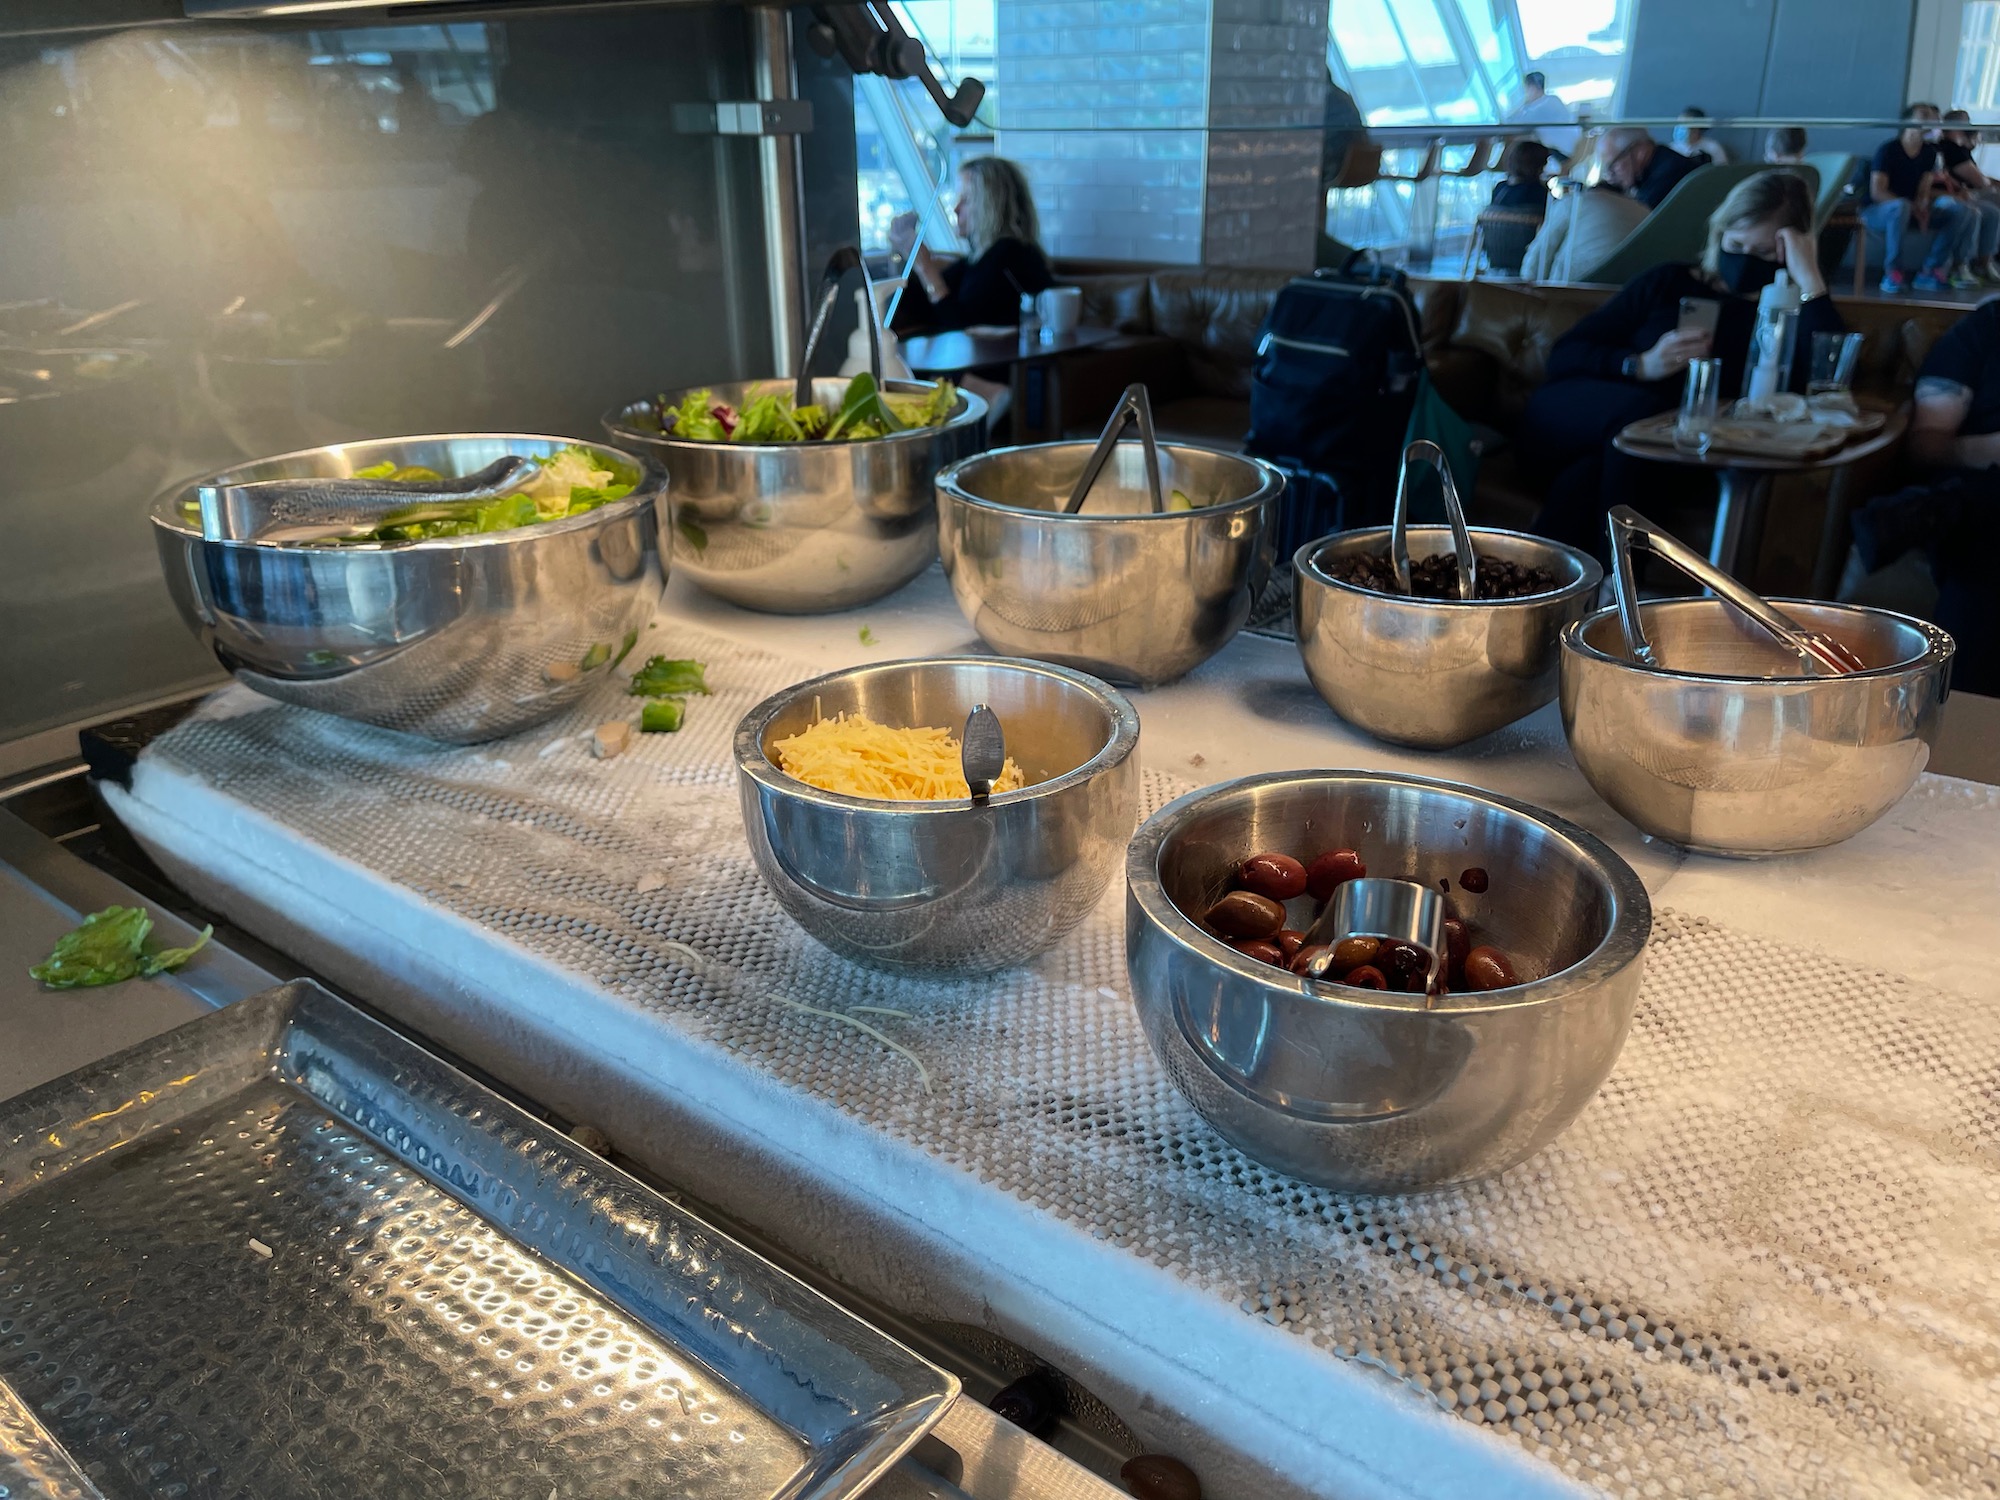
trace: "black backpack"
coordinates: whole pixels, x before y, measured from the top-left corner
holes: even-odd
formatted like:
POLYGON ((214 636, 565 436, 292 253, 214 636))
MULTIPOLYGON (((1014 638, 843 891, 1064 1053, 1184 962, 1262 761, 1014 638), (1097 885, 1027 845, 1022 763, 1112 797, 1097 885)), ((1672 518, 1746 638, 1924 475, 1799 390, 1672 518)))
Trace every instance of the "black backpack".
POLYGON ((1261 329, 1252 373, 1251 426, 1244 451, 1277 464, 1292 480, 1279 546, 1295 545, 1337 529, 1387 521, 1402 451, 1423 367, 1415 309, 1402 272, 1375 264, 1357 272, 1358 253, 1344 267, 1293 280, 1280 290, 1261 329))

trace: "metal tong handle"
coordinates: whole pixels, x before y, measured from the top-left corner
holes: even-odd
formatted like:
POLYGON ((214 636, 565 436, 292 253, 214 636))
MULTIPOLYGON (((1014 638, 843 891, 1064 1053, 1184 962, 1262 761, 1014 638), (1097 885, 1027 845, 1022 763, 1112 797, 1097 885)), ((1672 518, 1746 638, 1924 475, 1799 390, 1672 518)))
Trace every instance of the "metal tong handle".
POLYGON ((962 740, 962 769, 967 781, 971 800, 975 806, 984 806, 990 798, 993 784, 1004 774, 1006 755, 1003 729, 997 715, 986 704, 976 704, 969 713, 962 740))
POLYGON ((1428 462, 1439 474, 1447 519, 1452 532, 1455 558, 1458 562, 1458 588, 1460 601, 1475 600, 1477 561, 1463 509, 1446 457, 1437 443, 1419 439, 1406 447, 1399 473, 1390 533, 1390 559, 1399 590, 1406 595, 1413 592, 1407 536, 1409 471, 1415 462, 1428 462))
POLYGON ((871 281, 861 250, 853 246, 843 246, 832 252, 823 274, 818 303, 796 376, 794 398, 797 408, 813 404, 812 362, 846 273, 857 268, 862 273, 867 305, 865 316, 870 346, 870 370, 878 389, 882 386, 883 372, 880 326, 871 281))
POLYGON ((1850 670, 1826 644, 1810 637, 1795 622, 1733 578, 1711 565, 1704 557, 1627 506, 1615 506, 1608 515, 1615 599, 1629 655, 1636 661, 1653 666, 1660 665, 1645 630, 1632 563, 1633 548, 1641 545, 1665 559, 1749 618, 1799 658, 1808 675, 1839 675, 1850 670))
POLYGON ((1063 509, 1064 514, 1077 514, 1129 424, 1137 422, 1144 451, 1146 471, 1153 513, 1162 513, 1166 508, 1162 484, 1158 445, 1147 387, 1142 383, 1134 383, 1125 389, 1081 473, 1063 509))

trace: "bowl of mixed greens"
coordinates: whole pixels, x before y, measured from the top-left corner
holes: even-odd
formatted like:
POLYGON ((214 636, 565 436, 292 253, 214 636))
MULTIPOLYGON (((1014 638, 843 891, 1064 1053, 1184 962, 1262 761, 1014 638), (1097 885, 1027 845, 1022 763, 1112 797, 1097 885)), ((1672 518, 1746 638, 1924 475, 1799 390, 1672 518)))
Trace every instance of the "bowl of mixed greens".
POLYGON ((514 732, 560 712, 631 653, 658 603, 667 561, 658 548, 667 480, 645 458, 607 445, 512 434, 423 436, 335 445, 258 461, 178 484, 154 502, 150 516, 170 595, 189 626, 237 679, 278 700, 452 743, 474 743, 514 732), (234 492, 283 497, 265 529, 204 535, 203 499, 234 492), (325 521, 298 514, 316 491, 331 497, 325 521), (491 472, 505 476, 484 491, 468 495, 469 479, 491 472), (356 524, 357 495, 373 510, 356 524))
POLYGON ((922 572, 936 556, 937 521, 932 479, 938 469, 983 449, 986 404, 947 382, 876 382, 866 374, 813 381, 813 402, 800 407, 791 381, 765 380, 682 390, 625 405, 603 419, 613 441, 654 458, 672 478, 674 523, 662 542, 678 569, 709 592, 745 607, 775 613, 819 613, 856 607, 892 593, 922 572))

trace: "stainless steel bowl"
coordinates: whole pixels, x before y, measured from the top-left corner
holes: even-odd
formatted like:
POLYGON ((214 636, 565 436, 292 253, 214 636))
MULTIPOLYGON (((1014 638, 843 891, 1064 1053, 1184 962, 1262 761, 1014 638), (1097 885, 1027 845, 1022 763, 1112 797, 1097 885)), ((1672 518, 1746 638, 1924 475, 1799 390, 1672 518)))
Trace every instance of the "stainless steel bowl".
MULTIPOLYGON (((1306 1180, 1345 1191, 1416 1191, 1495 1174, 1525 1159, 1570 1125, 1614 1065, 1634 1010, 1652 911, 1639 876, 1596 837, 1543 811, 1473 788, 1412 777, 1345 771, 1302 771, 1249 777, 1190 793, 1158 812, 1139 829, 1127 856, 1127 960, 1132 989, 1149 1041, 1178 1088, 1218 1131, 1256 1160, 1306 1180), (1262 849, 1310 854, 1339 846, 1359 850, 1374 873, 1453 881, 1452 902, 1483 940, 1499 944, 1532 979, 1506 990, 1449 996, 1427 1011, 1419 997, 1320 988, 1233 951, 1182 913, 1204 911, 1225 889, 1236 862, 1262 849), (1490 872, 1489 889, 1475 896, 1458 887, 1459 872, 1475 863, 1490 872)), ((1292 920, 1303 928, 1310 902, 1299 901, 1292 920)))
POLYGON ((441 435, 378 440, 319 448, 247 464, 174 487, 153 503, 151 521, 169 592, 186 623, 236 678, 275 699, 455 744, 490 740, 547 719, 577 699, 631 647, 656 608, 665 581, 654 512, 663 508, 664 480, 640 458, 602 445, 585 445, 639 485, 631 495, 583 515, 503 532, 383 547, 305 547, 205 539, 185 508, 201 484, 344 475, 383 461, 426 466, 446 475, 470 474, 505 455, 546 456, 572 440, 525 435, 441 435))
POLYGON ((1796 623, 1831 634, 1856 650, 1872 670, 1828 678, 1803 678, 1796 659, 1718 599, 1702 598, 1643 603, 1640 612, 1661 666, 1647 667, 1627 659, 1615 607, 1599 611, 1564 631, 1560 711, 1572 751, 1587 780, 1612 807, 1645 832, 1705 853, 1750 857, 1795 853, 1838 843, 1866 828, 1901 798, 1924 768, 1937 734, 1955 644, 1946 633, 1926 622, 1879 609, 1797 600, 1774 600, 1796 623))
POLYGON ((814 938, 847 957, 892 972, 973 975, 1023 963, 1057 944, 1101 899, 1136 819, 1139 793, 1138 719, 1130 703, 1100 680, 1044 664, 983 657, 897 661, 832 673, 777 693, 747 715, 737 729, 736 748, 744 822, 755 863, 784 907, 814 938), (779 770, 770 747, 824 715, 860 711, 888 726, 961 727, 978 702, 993 708, 1029 784, 976 808, 968 802, 895 803, 833 794, 798 781, 779 770))
MULTIPOLYGON (((1561 631, 1590 609, 1604 574, 1589 555, 1546 539, 1492 528, 1471 529, 1478 554, 1550 569, 1561 582, 1555 592, 1518 599, 1465 601, 1421 599, 1375 592, 1334 579, 1324 564, 1343 555, 1387 551, 1389 530, 1374 528, 1344 532, 1306 544, 1295 555, 1294 623, 1298 646, 1313 687, 1343 720, 1386 742, 1426 749, 1451 748, 1511 723, 1556 698, 1559 686, 1561 631)), ((1411 526, 1407 534, 1412 561, 1450 550, 1450 530, 1443 526, 1411 526)))
MULTIPOLYGON (((674 523, 660 542, 682 573, 713 595, 753 610, 784 614, 823 613, 861 606, 896 591, 926 569, 937 555, 937 525, 931 478, 940 467, 979 451, 984 443, 985 401, 961 390, 957 412, 942 426, 854 442, 763 444, 714 443, 677 438, 660 430, 652 402, 634 402, 605 415, 602 423, 616 443, 652 457, 671 477, 674 523)), ((737 404, 768 389, 791 389, 791 381, 762 381, 710 386, 717 400, 737 404)), ((843 377, 814 380, 816 400, 838 407, 849 384, 843 377)), ((890 381, 887 389, 915 394, 930 390, 928 383, 890 381)), ((675 404, 687 393, 673 391, 663 399, 675 404)))
POLYGON ((1123 684, 1147 686, 1177 679, 1219 651, 1243 625, 1271 573, 1284 479, 1277 469, 1257 459, 1186 445, 1159 445, 1163 487, 1181 490, 1202 508, 1153 514, 1139 445, 1120 444, 1077 515, 1060 513, 1095 444, 1064 442, 997 450, 956 464, 937 476, 940 554, 962 614, 994 650, 1069 665, 1123 684))

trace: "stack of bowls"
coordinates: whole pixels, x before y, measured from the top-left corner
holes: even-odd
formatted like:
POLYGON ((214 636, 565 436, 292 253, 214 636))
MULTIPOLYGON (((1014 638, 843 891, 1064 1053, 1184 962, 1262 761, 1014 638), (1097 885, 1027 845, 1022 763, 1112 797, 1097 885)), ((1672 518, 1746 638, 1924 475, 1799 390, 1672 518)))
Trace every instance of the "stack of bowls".
POLYGON ((1177 679, 1219 651, 1241 629, 1271 573, 1283 476, 1258 459, 1186 445, 1158 445, 1163 490, 1180 490, 1196 508, 1153 513, 1141 446, 1119 444, 1077 515, 1062 511, 1096 444, 1065 442, 1003 449, 961 462, 937 476, 940 555, 961 611, 983 640, 996 651, 1069 665, 1124 685, 1148 686, 1177 679))
POLYGON ((1347 1191, 1415 1191, 1495 1174, 1531 1155, 1571 1123, 1609 1072, 1621 1048, 1637 999, 1651 906, 1639 877, 1600 840, 1544 811, 1473 788, 1406 776, 1310 770, 1251 777, 1194 792, 1161 809, 1140 828, 1127 855, 1127 963, 1133 992, 1149 1042, 1179 1089, 1215 1128, 1254 1159, 1309 1181, 1347 1191), (1421 997, 1318 985, 1237 952, 1191 921, 1227 890, 1239 861, 1259 851, 1304 855, 1340 847, 1357 849, 1375 874, 1393 873, 1434 887, 1476 864, 1490 877, 1483 893, 1454 888, 1451 900, 1482 941, 1499 945, 1531 979, 1506 989, 1447 996, 1428 1009, 1421 997))
POLYGON ((1615 607, 1604 609, 1570 627, 1562 636, 1561 711, 1570 746, 1587 780, 1612 807, 1645 832, 1701 852, 1748 857, 1802 852, 1840 842, 1869 826, 1901 798, 1924 768, 1937 735, 1954 646, 1949 635, 1926 622, 1879 609, 1799 600, 1773 600, 1798 626, 1832 635, 1856 651, 1870 670, 1825 677, 1803 677, 1797 658, 1719 598, 1691 598, 1640 604, 1640 613, 1657 665, 1631 660, 1615 607))
POLYGON ((489 740, 546 720, 573 702, 630 651, 656 609, 665 581, 656 537, 665 481, 634 454, 586 443, 599 464, 637 487, 626 497, 578 516, 499 532, 383 546, 304 546, 203 538, 197 508, 200 487, 280 479, 341 478, 385 461, 453 476, 473 474, 503 456, 544 457, 570 445, 568 438, 521 435, 448 435, 399 438, 329 446, 246 464, 180 484, 156 500, 150 517, 169 592, 187 625, 237 679, 278 700, 456 744, 489 740))
POLYGON ((884 970, 916 974, 973 975, 1022 963, 1055 945, 1094 907, 1114 875, 1137 816, 1139 786, 1138 719, 1129 702, 1100 680, 1040 663, 969 656, 895 662, 841 671, 790 687, 754 708, 737 727, 736 748, 744 823, 754 861, 781 903, 809 934, 842 955, 884 970), (993 708, 1027 784, 976 807, 969 801, 894 802, 836 794, 798 781, 780 769, 774 746, 820 718, 859 712, 889 727, 960 727, 977 703, 993 708))
MULTIPOLYGON (((1470 528, 1477 556, 1550 569, 1559 582, 1552 592, 1519 598, 1463 601, 1381 593, 1337 579, 1328 566, 1343 556, 1387 553, 1391 530, 1381 527, 1342 532, 1307 544, 1294 555, 1294 620, 1297 643, 1312 685, 1338 716, 1384 742, 1426 749, 1447 749, 1501 728, 1555 699, 1559 689, 1562 630, 1590 610, 1604 575, 1589 555, 1546 539, 1498 529, 1470 528)), ((1444 526, 1411 526, 1406 536, 1412 561, 1453 550, 1451 530, 1444 526)))
MULTIPOLYGON (((864 605, 905 586, 937 556, 937 516, 931 481, 939 469, 981 449, 987 405, 977 396, 961 390, 955 412, 943 425, 855 441, 759 444, 688 440, 661 430, 655 402, 636 401, 605 415, 602 425, 619 445, 652 457, 670 477, 674 504, 674 530, 661 539, 681 573, 718 598, 758 611, 789 614, 832 612, 864 605)), ((739 407, 757 395, 792 384, 765 380, 709 387, 716 401, 739 407)), ((848 379, 824 378, 813 381, 815 401, 836 410, 845 398, 848 379)), ((887 391, 921 395, 933 388, 928 383, 887 381, 887 391)), ((667 406, 679 404, 689 390, 661 396, 667 406)))

